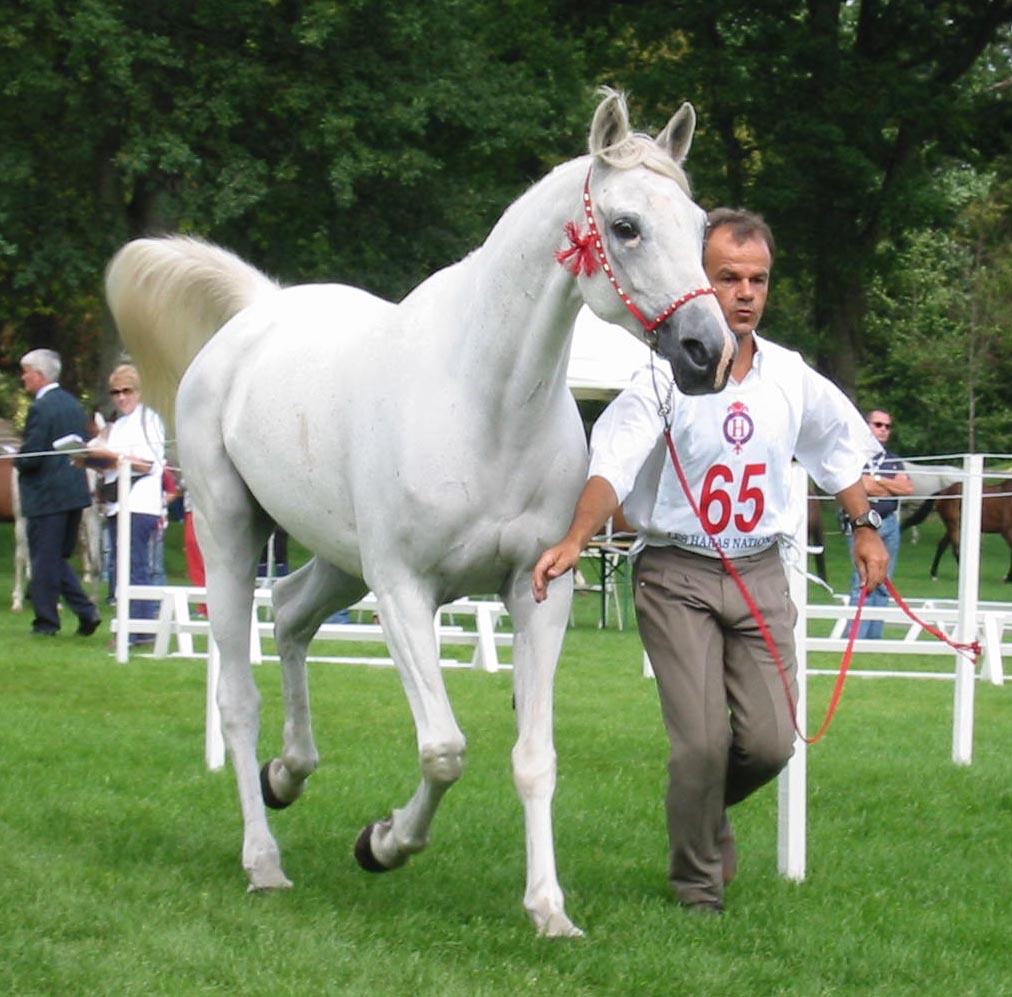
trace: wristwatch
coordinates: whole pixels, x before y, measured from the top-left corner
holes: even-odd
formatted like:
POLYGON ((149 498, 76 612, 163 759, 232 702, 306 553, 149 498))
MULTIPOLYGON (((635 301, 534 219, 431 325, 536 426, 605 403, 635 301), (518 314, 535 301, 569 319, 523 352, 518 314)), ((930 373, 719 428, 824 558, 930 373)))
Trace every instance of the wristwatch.
POLYGON ((878 531, 882 525, 882 517, 875 509, 869 509, 869 511, 851 520, 851 528, 868 527, 878 531))

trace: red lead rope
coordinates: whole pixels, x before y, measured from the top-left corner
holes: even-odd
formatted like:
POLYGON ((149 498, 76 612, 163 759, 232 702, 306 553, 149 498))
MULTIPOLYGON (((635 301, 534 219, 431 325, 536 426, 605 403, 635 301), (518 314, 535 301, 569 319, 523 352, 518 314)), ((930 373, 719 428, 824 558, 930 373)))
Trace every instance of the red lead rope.
MULTIPOLYGON (((757 623, 767 646, 776 664, 785 691, 794 728, 798 736, 808 744, 814 744, 824 736, 830 725, 838 707, 853 654, 853 647, 860 625, 862 612, 868 595, 867 589, 861 589, 848 643, 825 717, 817 733, 811 737, 806 736, 800 728, 797 715, 797 707, 786 668, 761 611, 731 560, 715 542, 712 535, 707 531, 713 546, 733 580, 757 623)), ((956 643, 941 631, 918 618, 901 597, 890 579, 885 580, 887 590, 906 615, 928 632, 968 657, 972 655, 975 663, 981 652, 979 642, 956 643)), ((670 429, 667 425, 664 434, 673 465, 685 495, 696 517, 703 523, 702 517, 675 449, 670 429)))

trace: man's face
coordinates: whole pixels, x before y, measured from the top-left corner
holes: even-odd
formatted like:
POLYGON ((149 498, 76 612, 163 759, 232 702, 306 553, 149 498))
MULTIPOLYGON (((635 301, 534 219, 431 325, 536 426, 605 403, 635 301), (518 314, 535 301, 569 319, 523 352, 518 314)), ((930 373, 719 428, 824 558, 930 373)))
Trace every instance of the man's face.
POLYGON ((48 382, 43 374, 35 368, 24 366, 22 368, 21 379, 25 389, 34 395, 48 382))
POLYGON ((888 443, 890 438, 892 425, 892 419, 889 413, 879 410, 875 410, 868 416, 868 424, 877 440, 885 447, 888 443))
POLYGON ((710 233, 704 254, 704 268, 715 290, 729 327, 736 336, 743 337, 752 332, 759 323, 766 303, 771 266, 770 251, 764 240, 753 238, 740 243, 734 240, 730 226, 720 226, 710 233))

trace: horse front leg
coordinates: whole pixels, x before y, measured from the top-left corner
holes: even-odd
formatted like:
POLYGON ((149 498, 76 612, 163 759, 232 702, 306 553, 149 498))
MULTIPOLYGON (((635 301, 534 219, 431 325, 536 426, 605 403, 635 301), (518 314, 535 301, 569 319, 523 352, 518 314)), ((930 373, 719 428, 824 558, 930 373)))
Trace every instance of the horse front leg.
POLYGON ((553 737, 554 679, 569 616, 573 588, 572 573, 553 581, 551 598, 537 605, 531 593, 529 573, 515 578, 506 599, 514 624, 513 658, 518 737, 512 753, 514 782, 524 808, 527 869, 524 905, 539 934, 548 937, 579 937, 584 933, 571 922, 565 911, 563 892, 558 881, 555 858, 552 805, 556 782, 556 756, 553 737))
POLYGON ((395 809, 390 816, 366 826, 355 845, 355 856, 361 866, 368 871, 381 872, 397 868, 428 845, 430 828, 441 799, 463 772, 466 749, 466 741, 455 720, 440 669, 438 649, 433 624, 434 607, 417 598, 407 599, 378 594, 379 613, 388 647, 398 667, 415 723, 421 773, 421 780, 413 796, 403 808, 395 809))

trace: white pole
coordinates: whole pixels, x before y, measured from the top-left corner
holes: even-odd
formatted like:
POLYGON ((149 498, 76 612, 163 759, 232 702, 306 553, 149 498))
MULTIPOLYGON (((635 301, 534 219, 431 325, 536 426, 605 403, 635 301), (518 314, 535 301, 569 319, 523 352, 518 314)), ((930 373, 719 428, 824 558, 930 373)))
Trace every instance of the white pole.
MULTIPOLYGON (((807 743, 796 735, 794 754, 778 780, 778 871, 787 878, 798 881, 805 879, 807 854, 807 743)), ((806 732, 807 696, 807 553, 796 570, 788 568, 790 595, 797 610, 795 637, 797 668, 797 717, 799 729, 806 732)), ((807 552, 808 540, 807 492, 808 478, 803 468, 796 464, 792 468, 791 491, 791 506, 796 512, 795 521, 797 525, 794 539, 798 550, 807 552)))
MULTIPOLYGON (((963 457, 966 476, 962 492, 958 595, 959 613, 956 635, 957 642, 969 642, 975 639, 979 592, 981 517, 983 477, 983 456, 979 454, 968 454, 963 457)), ((956 657, 952 759, 957 764, 969 765, 972 760, 973 743, 975 666, 973 662, 960 653, 956 657)))
POLYGON ((120 456, 117 461, 117 553, 115 569, 116 609, 117 628, 116 639, 116 661, 125 664, 129 659, 129 637, 130 601, 129 596, 131 553, 130 534, 130 464, 126 457, 120 456))

